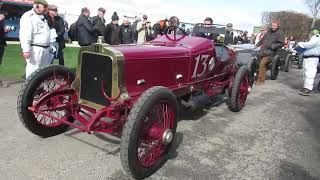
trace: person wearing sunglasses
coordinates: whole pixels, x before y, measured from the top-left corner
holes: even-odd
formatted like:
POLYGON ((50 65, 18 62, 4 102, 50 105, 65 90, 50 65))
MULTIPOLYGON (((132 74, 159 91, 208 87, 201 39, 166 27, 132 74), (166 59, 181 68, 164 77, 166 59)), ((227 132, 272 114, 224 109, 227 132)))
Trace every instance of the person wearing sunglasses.
MULTIPOLYGON (((217 39, 219 35, 220 34, 212 33, 206 33, 200 32, 202 33, 196 33, 195 36, 205 38, 213 41, 217 41, 217 39)), ((203 27, 208 28, 213 27, 213 19, 209 17, 205 18, 203 25, 203 27)))
POLYGON ((51 45, 51 30, 48 23, 46 16, 48 4, 45 0, 35 0, 33 4, 33 8, 22 15, 20 22, 20 29, 19 36, 22 50, 22 54, 26 62, 26 79, 35 71, 50 64, 51 60, 51 50, 52 52, 51 45))

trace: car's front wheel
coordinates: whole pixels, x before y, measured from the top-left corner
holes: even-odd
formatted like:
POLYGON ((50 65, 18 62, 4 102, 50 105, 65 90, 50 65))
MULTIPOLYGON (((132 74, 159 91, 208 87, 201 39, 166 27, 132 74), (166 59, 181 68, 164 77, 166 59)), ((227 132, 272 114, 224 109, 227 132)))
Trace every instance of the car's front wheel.
POLYGON ((55 108, 58 106, 63 106, 71 101, 71 97, 68 95, 61 95, 54 97, 50 98, 46 101, 40 105, 38 103, 48 98, 47 95, 59 89, 69 88, 75 77, 75 75, 68 69, 62 66, 53 65, 38 70, 31 74, 26 81, 22 86, 18 96, 17 105, 17 109, 19 117, 24 126, 31 132, 41 137, 48 137, 56 135, 65 132, 69 126, 58 121, 48 116, 60 118, 66 118, 69 122, 73 122, 74 120, 66 110, 61 108, 55 108), (41 114, 46 113, 47 115, 41 114))
POLYGON ((167 161, 170 148, 176 131, 178 116, 178 104, 175 96, 169 89, 162 87, 154 87, 144 92, 134 105, 130 112, 122 134, 120 150, 120 157, 124 170, 130 175, 135 178, 141 179, 149 176, 155 172, 167 161))
POLYGON ((238 71, 233 82, 232 86, 231 93, 229 96, 229 102, 228 107, 231 111, 235 112, 239 112, 244 106, 247 98, 247 96, 251 90, 250 83, 250 76, 248 70, 246 66, 242 66, 238 71))

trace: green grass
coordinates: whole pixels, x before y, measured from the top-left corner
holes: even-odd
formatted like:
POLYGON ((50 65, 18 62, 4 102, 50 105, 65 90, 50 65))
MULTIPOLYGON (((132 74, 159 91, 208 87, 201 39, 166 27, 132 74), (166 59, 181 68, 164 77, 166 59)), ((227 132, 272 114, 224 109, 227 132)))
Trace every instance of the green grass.
MULTIPOLYGON (((0 80, 24 80, 25 68, 26 63, 22 56, 20 45, 16 44, 10 44, 6 47, 3 59, 2 64, 0 67, 0 80)), ((64 49, 65 65, 65 66, 74 70, 76 67, 78 56, 79 48, 75 47, 68 47, 64 49)), ((55 64, 57 64, 59 60, 55 60, 55 64)))

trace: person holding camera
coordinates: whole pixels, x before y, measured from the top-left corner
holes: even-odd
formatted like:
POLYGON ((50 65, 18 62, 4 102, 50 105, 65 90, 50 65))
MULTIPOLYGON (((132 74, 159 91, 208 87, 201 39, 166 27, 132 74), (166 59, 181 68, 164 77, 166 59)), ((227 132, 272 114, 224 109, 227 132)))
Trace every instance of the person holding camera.
POLYGON ((52 51, 51 42, 53 35, 51 30, 48 24, 47 18, 45 16, 47 10, 48 4, 45 0, 35 0, 33 4, 33 9, 23 14, 20 21, 20 30, 19 35, 21 46, 23 52, 23 56, 27 63, 26 68, 26 79, 35 71, 50 64, 52 55, 51 54, 52 51))
POLYGON ((138 44, 142 44, 146 42, 147 42, 148 30, 147 32, 148 28, 148 25, 147 27, 148 21, 148 17, 147 15, 143 15, 142 19, 144 20, 138 22, 137 24, 138 38, 137 42, 138 44))

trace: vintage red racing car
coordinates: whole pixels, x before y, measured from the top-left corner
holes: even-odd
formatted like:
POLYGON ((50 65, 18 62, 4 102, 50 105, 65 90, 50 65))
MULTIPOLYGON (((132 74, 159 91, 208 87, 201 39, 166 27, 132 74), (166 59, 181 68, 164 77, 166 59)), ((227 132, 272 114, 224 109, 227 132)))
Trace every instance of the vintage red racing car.
POLYGON ((247 97, 251 90, 249 73, 247 66, 239 66, 236 62, 237 57, 235 51, 223 45, 216 45, 209 40, 198 37, 180 36, 175 34, 165 35, 149 43, 138 45, 126 45, 112 46, 102 43, 98 43, 80 49, 79 58, 76 74, 64 67, 55 65, 40 69, 33 73, 26 81, 21 88, 17 103, 17 108, 20 119, 26 128, 31 132, 41 137, 49 137, 63 133, 71 127, 89 133, 99 132, 121 136, 120 157, 124 170, 131 176, 135 178, 145 178, 157 171, 167 160, 169 151, 176 132, 177 124, 179 120, 179 108, 183 107, 191 111, 203 107, 209 100, 213 96, 226 93, 228 97, 228 106, 231 111, 238 112, 244 107, 247 97))

